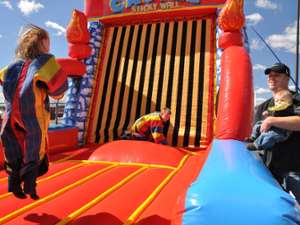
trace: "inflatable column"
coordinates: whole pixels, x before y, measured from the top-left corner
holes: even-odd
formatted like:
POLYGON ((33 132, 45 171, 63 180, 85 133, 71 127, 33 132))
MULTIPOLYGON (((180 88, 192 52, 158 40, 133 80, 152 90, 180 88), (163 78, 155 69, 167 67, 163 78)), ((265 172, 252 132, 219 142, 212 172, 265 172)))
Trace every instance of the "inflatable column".
POLYGON ((88 30, 87 19, 84 13, 74 10, 71 21, 67 29, 67 37, 69 44, 69 56, 82 61, 86 69, 86 74, 80 79, 70 79, 69 84, 68 97, 66 103, 64 115, 65 124, 68 125, 78 127, 78 140, 80 144, 84 144, 84 136, 87 119, 87 112, 89 108, 90 100, 94 84, 94 76, 98 59, 98 55, 101 43, 101 27, 99 22, 93 22, 89 24, 89 28, 88 30))
POLYGON ((243 35, 241 31, 244 25, 245 18, 243 12, 243 0, 228 0, 226 5, 221 12, 218 19, 219 26, 222 31, 219 38, 219 46, 223 51, 221 58, 221 77, 218 104, 218 109, 216 127, 216 138, 221 139, 228 139, 243 140, 250 135, 253 113, 253 95, 252 72, 252 67, 249 55, 243 44, 243 35))

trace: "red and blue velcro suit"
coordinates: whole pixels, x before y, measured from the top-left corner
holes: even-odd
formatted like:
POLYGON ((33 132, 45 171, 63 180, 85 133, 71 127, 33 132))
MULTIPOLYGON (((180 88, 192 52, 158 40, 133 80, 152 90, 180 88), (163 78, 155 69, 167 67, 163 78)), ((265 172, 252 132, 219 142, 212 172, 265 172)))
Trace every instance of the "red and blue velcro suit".
POLYGON ((136 121, 133 125, 131 129, 132 134, 138 138, 139 137, 153 141, 156 143, 161 144, 167 144, 166 138, 165 137, 163 133, 164 129, 164 122, 160 116, 160 112, 154 112, 143 116, 137 120, 136 121))
POLYGON ((16 169, 20 171, 21 176, 38 166, 40 162, 44 157, 47 149, 47 134, 50 117, 49 96, 59 100, 67 88, 67 76, 53 56, 49 54, 44 54, 31 61, 27 61, 19 60, 0 71, 0 80, 3 86, 3 91, 6 107, 1 132, 1 137, 4 149, 5 157, 5 161, 8 166, 7 168, 12 167, 22 160, 21 167, 16 169))

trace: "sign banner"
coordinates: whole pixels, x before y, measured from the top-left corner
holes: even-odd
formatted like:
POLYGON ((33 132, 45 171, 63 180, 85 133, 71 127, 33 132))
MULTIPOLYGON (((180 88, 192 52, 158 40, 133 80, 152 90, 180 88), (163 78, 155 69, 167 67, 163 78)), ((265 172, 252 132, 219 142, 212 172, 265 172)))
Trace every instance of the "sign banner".
POLYGON ((99 17, 106 16, 114 14, 127 13, 131 13, 148 12, 152 11, 173 9, 178 8, 185 7, 202 6, 200 5, 207 6, 211 6, 223 4, 227 1, 225 0, 86 0, 85 5, 85 9, 87 17, 99 17))

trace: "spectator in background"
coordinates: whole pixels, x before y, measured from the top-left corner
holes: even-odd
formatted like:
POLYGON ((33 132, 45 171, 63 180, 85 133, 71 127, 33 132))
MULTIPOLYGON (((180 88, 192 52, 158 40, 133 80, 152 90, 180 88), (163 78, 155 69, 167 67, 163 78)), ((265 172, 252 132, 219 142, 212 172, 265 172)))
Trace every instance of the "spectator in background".
POLYGON ((291 132, 287 140, 276 144, 269 151, 265 151, 266 164, 275 178, 283 187, 287 192, 291 192, 295 197, 298 202, 300 202, 300 94, 291 91, 294 115, 290 116, 270 116, 264 119, 263 116, 263 112, 275 105, 274 100, 274 96, 279 92, 283 90, 288 90, 288 85, 290 77, 290 70, 284 63, 276 63, 264 71, 267 77, 268 86, 272 93, 273 97, 260 104, 257 108, 255 115, 255 122, 263 120, 259 131, 262 133, 269 131, 273 127, 287 130, 291 132))
MULTIPOLYGON (((287 140, 291 132, 287 130, 275 127, 271 127, 268 131, 261 133, 260 130, 261 125, 264 120, 256 122, 253 128, 251 138, 248 140, 251 142, 246 145, 249 150, 259 150, 261 149, 266 150, 270 150, 277 143, 287 140)), ((266 118, 269 116, 290 116, 295 115, 294 112, 292 95, 289 90, 282 90, 277 92, 274 96, 274 106, 270 107, 265 111, 263 113, 263 117, 266 118)))

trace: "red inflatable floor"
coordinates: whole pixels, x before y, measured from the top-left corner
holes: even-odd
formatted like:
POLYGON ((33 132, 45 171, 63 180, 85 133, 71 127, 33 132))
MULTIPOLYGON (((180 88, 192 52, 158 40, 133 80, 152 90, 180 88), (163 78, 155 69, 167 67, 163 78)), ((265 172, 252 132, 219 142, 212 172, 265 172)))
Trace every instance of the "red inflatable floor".
POLYGON ((15 198, 11 193, 7 193, 7 179, 4 172, 0 171, 0 224, 71 224, 88 224, 115 225, 128 224, 151 225, 158 225, 181 224, 181 219, 176 212, 184 209, 184 203, 185 193, 189 185, 198 174, 207 156, 207 151, 189 152, 184 150, 146 142, 117 141, 98 147, 83 148, 74 151, 57 154, 50 157, 51 161, 49 172, 38 180, 37 190, 41 198, 36 201, 30 199, 20 200, 15 198))

